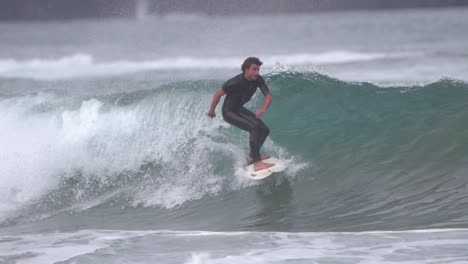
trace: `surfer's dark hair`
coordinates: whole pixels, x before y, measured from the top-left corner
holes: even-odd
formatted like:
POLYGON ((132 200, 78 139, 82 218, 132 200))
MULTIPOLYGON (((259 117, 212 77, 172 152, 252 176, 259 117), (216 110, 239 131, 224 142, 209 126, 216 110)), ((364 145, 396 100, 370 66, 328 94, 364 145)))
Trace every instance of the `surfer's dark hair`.
POLYGON ((262 62, 261 62, 259 58, 255 57, 249 57, 247 58, 246 58, 241 67, 242 72, 245 72, 245 69, 247 69, 253 64, 255 64, 260 66, 264 63, 262 62))

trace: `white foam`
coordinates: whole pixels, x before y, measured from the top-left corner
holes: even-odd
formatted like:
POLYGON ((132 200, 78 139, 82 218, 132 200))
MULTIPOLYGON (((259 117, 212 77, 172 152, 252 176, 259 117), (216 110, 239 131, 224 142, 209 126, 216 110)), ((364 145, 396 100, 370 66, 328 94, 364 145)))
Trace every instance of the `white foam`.
POLYGON ((102 231, 86 230, 81 231, 66 233, 34 234, 17 236, 0 237, 1 240, 7 238, 11 241, 3 241, 0 250, 0 257, 17 256, 16 263, 21 264, 47 264, 65 261, 74 257, 95 252, 97 250, 105 248, 114 241, 138 236, 143 234, 136 232, 102 231))
MULTIPOLYGON (((119 180, 119 175, 141 175, 136 185, 124 191, 131 197, 133 206, 157 206, 171 208, 190 200, 198 199, 208 194, 216 194, 222 190, 233 190, 256 184, 239 174, 243 169, 248 146, 248 133, 236 138, 227 138, 218 127, 230 127, 220 118, 212 120, 207 118, 205 106, 210 104, 211 96, 196 95, 204 101, 194 100, 191 92, 179 92, 176 100, 167 100, 173 91, 163 90, 158 94, 124 106, 109 106, 95 98, 78 102, 64 101, 71 100, 45 93, 11 98, 0 101, 0 144, 3 148, 0 154, 0 193, 4 194, 0 199, 0 220, 13 215, 15 211, 31 204, 60 187, 65 178, 78 177, 84 183, 66 191, 73 204, 64 204, 64 208, 56 208, 54 212, 41 212, 44 217, 67 210, 85 210, 104 202, 119 194, 121 189, 106 191, 105 186, 111 186, 119 180), (97 182, 104 187, 92 192, 93 200, 88 200, 90 194, 85 187, 89 183, 97 182), (216 167, 218 155, 224 158, 231 158, 235 165, 216 167), (141 167, 149 162, 161 166, 154 170, 142 172, 141 167)), ((270 140, 268 146, 276 145, 270 140)))
POLYGON ((366 232, 235 232, 150 230, 133 231, 117 230, 83 230, 75 232, 63 232, 43 234, 24 234, 1 236, 0 258, 15 258, 16 263, 51 263, 75 259, 79 264, 82 260, 80 256, 86 254, 86 260, 98 263, 106 263, 109 257, 118 262, 132 262, 137 257, 147 263, 185 263, 189 264, 208 263, 224 264, 231 263, 319 263, 323 262, 344 263, 433 263, 434 259, 442 263, 467 263, 467 229, 428 229, 426 230, 378 231, 366 232), (126 254, 116 254, 116 249, 125 250, 126 254))
MULTIPOLYGON (((192 170, 199 165, 199 171, 184 175, 182 169, 172 170, 177 167, 177 159, 173 157, 174 148, 181 147, 189 140, 194 139, 199 131, 213 127, 217 122, 208 123, 207 118, 196 117, 206 122, 200 122, 199 127, 188 127, 182 124, 192 118, 185 109, 180 109, 181 119, 177 120, 172 114, 174 110, 172 101, 168 102, 162 95, 155 104, 155 109, 151 109, 148 102, 141 102, 130 106, 117 108, 107 111, 101 101, 94 99, 83 101, 78 109, 59 109, 36 114, 33 109, 38 106, 57 99, 48 95, 38 95, 40 96, 12 98, 0 102, 0 144, 3 148, 0 157, 0 191, 3 195, 0 199, 0 217, 5 216, 7 212, 33 201, 57 187, 63 177, 73 177, 78 170, 86 178, 96 178, 103 183, 112 182, 115 176, 126 171, 136 172, 145 161, 160 160, 167 166, 163 176, 163 184, 157 188, 161 194, 148 195, 154 199, 160 199, 159 204, 165 206, 172 206, 193 197, 203 195, 204 191, 194 188, 191 193, 184 189, 192 185, 190 176, 210 174, 210 168, 199 163, 208 163, 203 143, 193 150, 201 153, 190 153, 192 170), (183 179, 182 183, 171 179, 183 179)), ((82 199, 79 189, 75 193, 77 201, 82 199)), ((215 180, 211 187, 215 193, 217 184, 215 180)), ((196 187, 205 185, 201 181, 196 187)), ((206 189, 210 188, 207 179, 206 189)))
POLYGON ((247 235, 240 235, 239 240, 244 242, 241 246, 229 249, 220 247, 211 248, 200 248, 196 251, 192 251, 190 258, 186 260, 186 264, 199 263, 217 264, 238 263, 326 263, 330 262, 339 263, 432 263, 435 258, 442 263, 450 262, 463 263, 468 263, 465 249, 468 243, 464 235, 467 231, 466 229, 456 230, 445 230, 404 231, 344 232, 301 232, 297 233, 279 232, 253 232, 247 235), (435 237, 434 232, 438 233, 435 237))
MULTIPOLYGON (((151 60, 141 61, 123 60, 119 59, 112 61, 97 61, 92 55, 85 53, 80 53, 58 58, 35 58, 28 60, 19 60, 8 58, 0 59, 0 77, 11 78, 22 78, 44 80, 50 80, 76 78, 82 78, 118 75, 143 71, 154 70, 199 70, 222 69, 238 69, 243 57, 230 56, 220 57, 198 57, 184 56, 161 58, 156 58, 151 60)), ((421 55, 414 53, 399 53, 361 52, 341 50, 332 50, 319 53, 274 54, 265 54, 260 56, 265 64, 266 68, 273 67, 278 64, 292 66, 298 66, 322 64, 337 64, 353 62, 379 60, 377 59, 408 57, 421 55)))

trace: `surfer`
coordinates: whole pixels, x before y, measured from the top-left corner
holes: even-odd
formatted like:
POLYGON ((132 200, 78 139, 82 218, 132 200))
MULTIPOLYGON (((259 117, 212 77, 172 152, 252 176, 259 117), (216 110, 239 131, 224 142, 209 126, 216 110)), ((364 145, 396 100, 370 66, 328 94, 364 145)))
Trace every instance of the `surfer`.
POLYGON ((261 161, 270 157, 268 156, 260 155, 260 149, 264 143, 268 135, 270 130, 260 118, 270 105, 272 100, 272 96, 263 78, 259 73, 260 66, 263 64, 257 57, 248 57, 243 63, 241 67, 242 73, 241 73, 226 81, 214 94, 208 115, 211 119, 215 117, 215 109, 221 97, 227 94, 222 106, 222 116, 225 121, 241 129, 249 132, 249 137, 250 155, 249 164, 253 163, 255 171, 272 167, 275 165, 261 161), (243 106, 247 102, 250 100, 257 90, 259 87, 265 97, 264 103, 261 108, 256 110, 255 114, 243 106))

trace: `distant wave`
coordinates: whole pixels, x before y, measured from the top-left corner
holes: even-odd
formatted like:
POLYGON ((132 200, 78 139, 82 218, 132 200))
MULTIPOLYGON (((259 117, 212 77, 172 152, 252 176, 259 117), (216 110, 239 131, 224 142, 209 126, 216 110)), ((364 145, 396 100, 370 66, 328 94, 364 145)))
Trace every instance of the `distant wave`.
MULTIPOLYGON (((185 56, 164 58, 142 61, 121 60, 109 61, 98 61, 92 55, 85 53, 80 53, 55 59, 34 58, 29 60, 0 59, 0 77, 7 78, 19 78, 43 80, 69 79, 72 78, 85 78, 117 75, 152 70, 198 70, 221 69, 231 69, 238 68, 241 62, 245 58, 231 56, 223 57, 193 57, 185 56)), ((260 57, 265 63, 266 68, 273 67, 278 64, 296 66, 338 64, 393 58, 398 58, 412 56, 418 56, 418 53, 381 53, 383 52, 370 53, 336 50, 319 53, 305 53, 270 55, 264 55, 260 57)))

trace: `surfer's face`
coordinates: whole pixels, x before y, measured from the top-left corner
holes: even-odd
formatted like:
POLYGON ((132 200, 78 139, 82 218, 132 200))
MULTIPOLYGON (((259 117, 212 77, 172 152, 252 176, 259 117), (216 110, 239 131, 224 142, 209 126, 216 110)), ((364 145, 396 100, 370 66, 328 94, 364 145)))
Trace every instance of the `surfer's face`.
POLYGON ((258 78, 260 66, 256 64, 251 64, 250 67, 245 69, 245 74, 248 79, 252 80, 256 80, 258 78))

